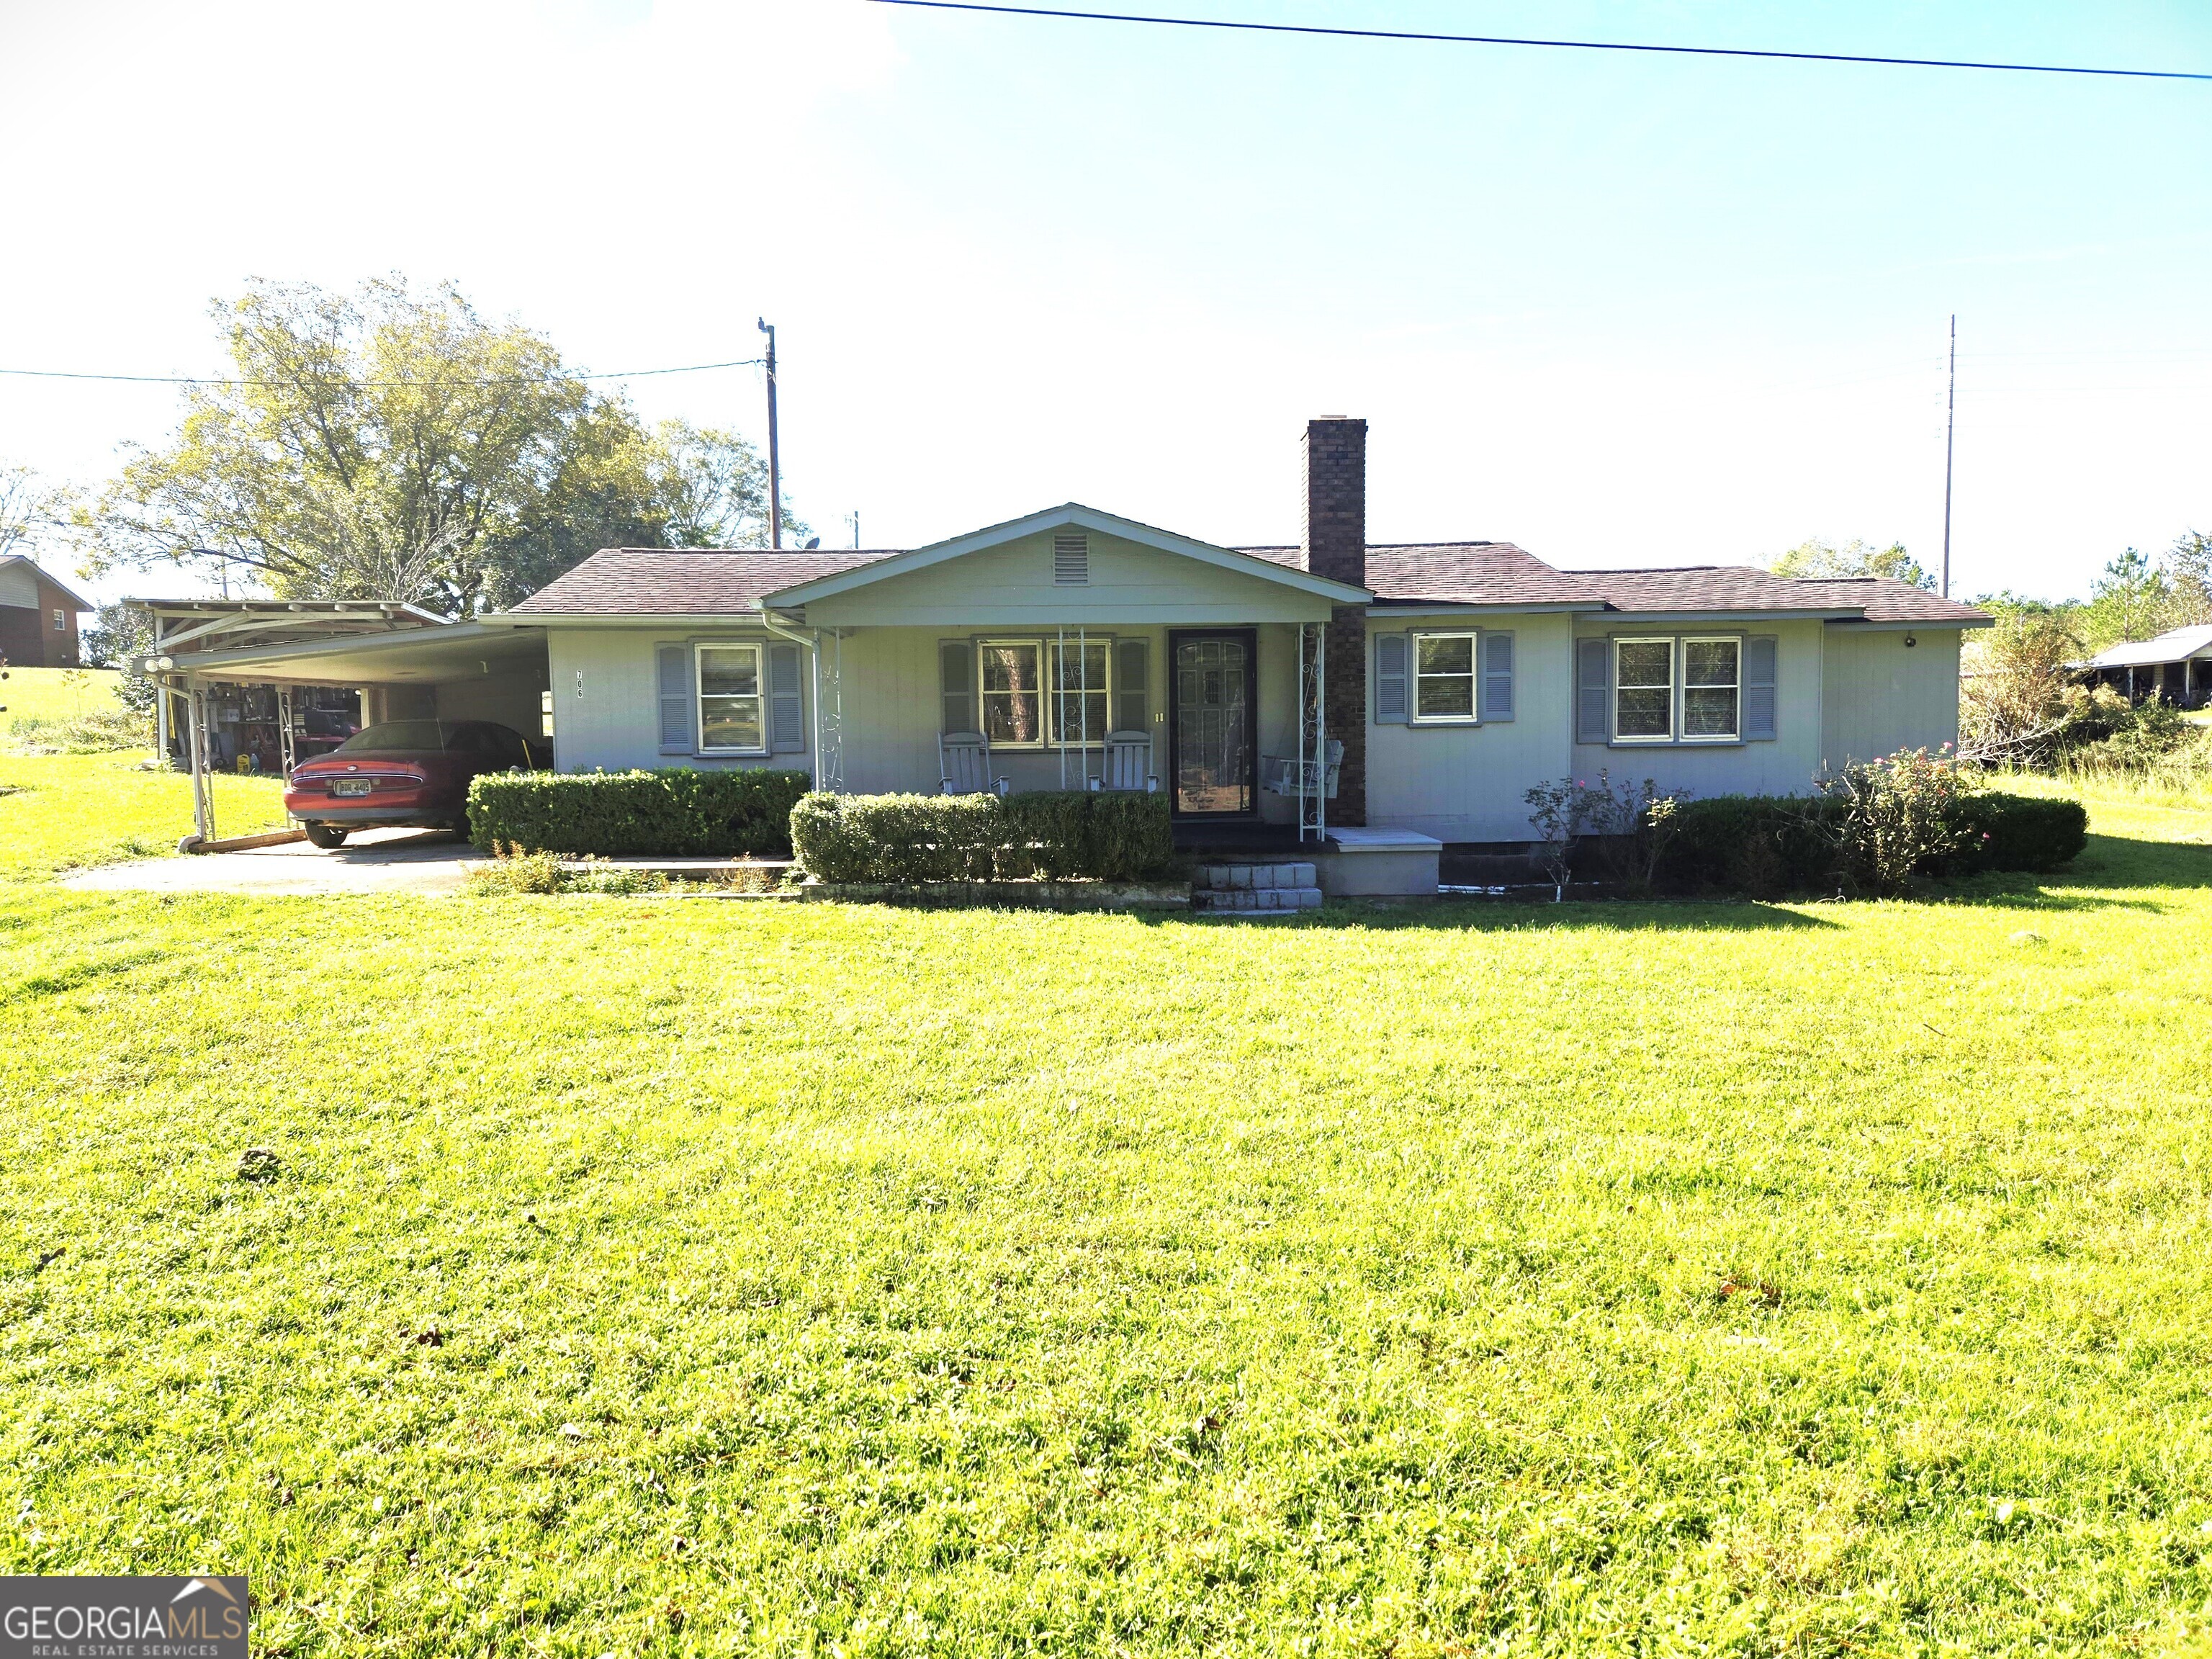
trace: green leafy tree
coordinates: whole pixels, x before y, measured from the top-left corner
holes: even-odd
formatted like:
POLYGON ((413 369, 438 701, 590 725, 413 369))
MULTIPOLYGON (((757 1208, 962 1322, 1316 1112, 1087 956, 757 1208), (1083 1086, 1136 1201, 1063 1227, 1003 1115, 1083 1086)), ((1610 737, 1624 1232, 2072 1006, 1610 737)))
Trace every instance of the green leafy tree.
POLYGON ((1796 578, 1842 578, 1875 576, 1892 578, 1931 592, 1937 586, 1936 578, 1912 558, 1902 543, 1893 543, 1886 548, 1875 548, 1857 538, 1838 548, 1820 539, 1810 539, 1772 557, 1768 567, 1777 575, 1796 578))
POLYGON ((2090 604, 2083 610, 2082 623, 2086 642, 2095 651, 2115 643, 2152 638, 2169 626, 2174 595, 2166 577, 2148 556, 2130 547, 2109 562, 2092 586, 2090 604))
POLYGON ((279 597, 406 599, 465 615, 516 601, 604 544, 663 545, 672 529, 689 534, 697 500, 729 500, 717 527, 765 540, 765 483, 750 447, 732 434, 645 430, 624 400, 599 392, 564 363, 549 339, 515 323, 487 323, 451 283, 419 293, 398 276, 368 282, 350 297, 305 284, 253 283, 239 300, 216 305, 237 384, 191 388, 179 429, 165 448, 137 451, 80 520, 96 569, 166 562, 227 574, 279 597))
POLYGON ((132 660, 152 654, 154 642, 151 620, 145 611, 118 599, 99 605, 94 623, 83 632, 81 642, 83 659, 88 665, 119 670, 116 695, 125 707, 141 715, 152 714, 156 693, 154 682, 131 670, 132 660))
POLYGON ((2212 623, 2212 535, 2194 530, 2184 532, 2160 561, 2170 586, 2171 598, 2168 625, 2176 627, 2212 623))

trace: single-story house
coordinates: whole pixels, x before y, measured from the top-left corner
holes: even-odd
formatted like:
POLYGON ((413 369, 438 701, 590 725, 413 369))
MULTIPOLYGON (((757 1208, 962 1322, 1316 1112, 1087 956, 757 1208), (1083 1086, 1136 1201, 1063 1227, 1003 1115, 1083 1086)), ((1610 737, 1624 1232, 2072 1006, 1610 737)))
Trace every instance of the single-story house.
POLYGON ((93 603, 51 575, 25 555, 0 556, 0 658, 15 666, 67 668, 81 665, 78 615, 96 609, 93 603))
POLYGON ((2149 640, 2118 644, 2076 666, 2075 672, 2087 683, 2110 685, 2138 703, 2152 698, 2187 708, 2203 707, 2212 696, 2212 624, 2176 629, 2149 640))
POLYGON ((521 720, 542 710, 558 770, 768 766, 809 770, 822 787, 848 792, 1138 787, 1164 793, 1186 845, 1327 839, 1337 849, 1419 845, 1443 843, 1526 845, 1533 835, 1524 791, 1559 777, 1644 779, 1696 794, 1804 792, 1825 766, 1956 738, 1961 630, 1988 625, 1985 614, 1891 579, 1787 579, 1747 567, 1563 571, 1505 541, 1370 544, 1366 537, 1365 422, 1329 417, 1306 428, 1304 537, 1297 545, 1226 547, 1073 503, 908 550, 603 550, 508 611, 457 623, 285 645, 275 615, 256 643, 166 659, 179 687, 246 678, 363 686, 364 719, 441 714, 521 720))

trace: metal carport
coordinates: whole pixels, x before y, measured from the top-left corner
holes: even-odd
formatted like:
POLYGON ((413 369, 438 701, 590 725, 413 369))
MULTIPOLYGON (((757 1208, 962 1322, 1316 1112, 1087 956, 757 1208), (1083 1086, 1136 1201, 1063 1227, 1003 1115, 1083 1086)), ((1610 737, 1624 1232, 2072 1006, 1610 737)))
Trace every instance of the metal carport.
POLYGON ((288 770, 292 732, 289 693, 299 686, 341 686, 359 690, 363 725, 402 718, 481 719, 508 726, 535 741, 541 740, 550 686, 544 631, 447 619, 415 605, 379 601, 133 600, 152 620, 155 647, 137 665, 161 688, 157 705, 161 751, 167 757, 173 698, 184 714, 185 761, 193 781, 195 833, 186 844, 216 842, 209 768, 208 697, 211 687, 270 686, 278 691, 288 770))

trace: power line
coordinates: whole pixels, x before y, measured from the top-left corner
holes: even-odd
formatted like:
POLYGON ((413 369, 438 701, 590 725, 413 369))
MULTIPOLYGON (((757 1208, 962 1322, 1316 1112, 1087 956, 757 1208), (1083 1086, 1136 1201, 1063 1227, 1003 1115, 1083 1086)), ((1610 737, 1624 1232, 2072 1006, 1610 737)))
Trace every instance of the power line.
MULTIPOLYGON (((556 373, 532 376, 460 380, 316 380, 314 384, 352 389, 390 389, 434 386, 489 386, 531 385, 561 380, 599 380, 630 379, 693 373, 758 365, 766 360, 757 359, 646 369, 590 373, 556 373)), ((0 368, 0 375, 94 381, 234 387, 293 387, 301 383, 295 380, 122 374, 0 368)))
POLYGON ((1987 70, 2043 74, 2212 82, 2212 73, 2022 63, 1655 44, 1571 39, 1479 35, 1403 30, 1388 30, 984 3, 980 0, 873 0, 874 3, 1000 15, 1149 24, 1232 31, 1386 40, 1535 47, 1627 52, 1987 70))

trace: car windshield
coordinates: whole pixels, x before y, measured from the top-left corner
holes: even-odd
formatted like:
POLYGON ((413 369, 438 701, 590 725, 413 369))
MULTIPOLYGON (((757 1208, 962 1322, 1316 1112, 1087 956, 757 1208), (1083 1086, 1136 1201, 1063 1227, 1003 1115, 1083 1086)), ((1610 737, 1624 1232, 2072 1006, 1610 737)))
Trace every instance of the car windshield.
POLYGON ((330 752, 336 756, 356 756, 377 753, 419 752, 441 752, 445 747, 448 730, 438 720, 413 720, 384 722, 368 726, 330 752))

